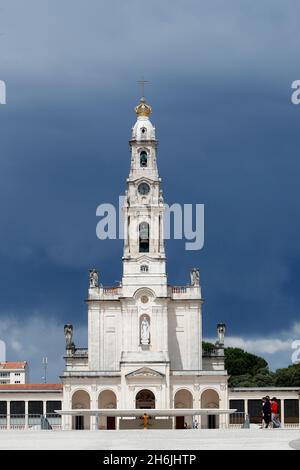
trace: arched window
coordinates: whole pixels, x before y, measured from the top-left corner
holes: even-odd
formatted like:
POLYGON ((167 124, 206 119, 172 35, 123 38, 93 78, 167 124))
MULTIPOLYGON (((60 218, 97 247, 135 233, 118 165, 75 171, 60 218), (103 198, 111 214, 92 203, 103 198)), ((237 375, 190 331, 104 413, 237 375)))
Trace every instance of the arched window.
POLYGON ((142 151, 140 154, 140 166, 143 167, 147 167, 148 160, 147 153, 146 151, 142 151))
POLYGON ((149 270, 149 266, 147 265, 141 265, 140 267, 140 271, 143 272, 148 272, 149 270))
POLYGON ((149 224, 146 222, 142 222, 139 227, 139 252, 149 252, 149 224))

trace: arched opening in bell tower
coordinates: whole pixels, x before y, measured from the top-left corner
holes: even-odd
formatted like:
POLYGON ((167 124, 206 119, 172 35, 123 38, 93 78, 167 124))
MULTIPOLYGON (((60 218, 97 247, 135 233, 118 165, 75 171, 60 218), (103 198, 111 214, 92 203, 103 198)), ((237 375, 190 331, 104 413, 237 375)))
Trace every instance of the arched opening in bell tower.
POLYGON ((146 222, 142 222, 139 226, 139 252, 149 252, 149 224, 146 222))
POLYGON ((148 165, 148 159, 147 152, 143 150, 142 152, 141 150, 140 157, 140 166, 143 167, 147 167, 148 165))

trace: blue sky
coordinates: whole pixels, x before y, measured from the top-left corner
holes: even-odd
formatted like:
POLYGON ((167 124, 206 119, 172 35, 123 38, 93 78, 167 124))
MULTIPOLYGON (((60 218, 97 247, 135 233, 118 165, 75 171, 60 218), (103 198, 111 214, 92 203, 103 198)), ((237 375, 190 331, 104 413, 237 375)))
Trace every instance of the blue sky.
POLYGON ((117 203, 119 195, 123 194, 130 161, 128 141, 135 118, 133 109, 139 98, 138 79, 143 75, 152 82, 145 93, 153 108, 152 118, 160 141, 158 161, 166 203, 205 203, 205 247, 199 252, 185 251, 184 242, 174 241, 167 244, 169 283, 187 284, 190 266, 200 266, 204 302, 204 336, 213 339, 217 321, 226 321, 228 341, 265 356, 273 368, 290 364, 291 341, 300 337, 299 302, 300 249, 299 244, 299 158, 300 106, 291 105, 291 83, 299 78, 300 6, 298 1, 219 1, 173 0, 144 2, 136 1, 29 0, 25 1, 0 1, 0 78, 7 84, 7 104, 0 107, 1 152, 0 157, 0 337, 7 342, 7 359, 28 359, 31 364, 31 379, 39 382, 42 375, 41 356, 49 356, 49 380, 55 381, 63 366, 61 358, 64 346, 63 325, 68 322, 74 323, 76 342, 86 345, 86 315, 87 273, 91 266, 99 267, 103 284, 112 285, 121 278, 122 241, 101 242, 96 237, 96 207, 103 202, 117 203))

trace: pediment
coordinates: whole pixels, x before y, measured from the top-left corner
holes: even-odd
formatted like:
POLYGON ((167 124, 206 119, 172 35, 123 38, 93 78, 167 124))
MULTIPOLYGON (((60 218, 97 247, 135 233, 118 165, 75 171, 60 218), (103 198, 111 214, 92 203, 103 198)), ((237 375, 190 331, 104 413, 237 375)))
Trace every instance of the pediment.
POLYGON ((149 262, 153 261, 153 259, 147 255, 143 255, 139 256, 136 258, 138 262, 147 262, 151 263, 149 262))
POLYGON ((148 377, 155 378, 161 378, 165 375, 158 372, 153 369, 147 367, 143 367, 141 368, 136 370, 126 375, 127 378, 150 378, 148 377))

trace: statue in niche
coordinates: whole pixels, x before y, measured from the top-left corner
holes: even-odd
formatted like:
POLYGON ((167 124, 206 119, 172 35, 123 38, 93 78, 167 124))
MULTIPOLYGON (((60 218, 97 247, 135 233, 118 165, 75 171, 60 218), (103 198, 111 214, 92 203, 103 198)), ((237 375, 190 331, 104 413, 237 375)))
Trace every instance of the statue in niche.
POLYGON ((71 324, 68 324, 64 325, 64 332, 66 344, 66 349, 70 349, 72 348, 74 344, 72 340, 73 338, 73 325, 71 324))
POLYGON ((99 286, 99 275, 96 269, 91 269, 89 272, 89 287, 91 288, 95 288, 99 286))
POLYGON ((191 286, 199 286, 200 284, 200 276, 199 269, 197 268, 193 268, 190 273, 191 281, 191 286))
POLYGON ((144 316, 141 322, 141 344, 146 345, 150 344, 150 325, 147 317, 145 316, 144 316))

